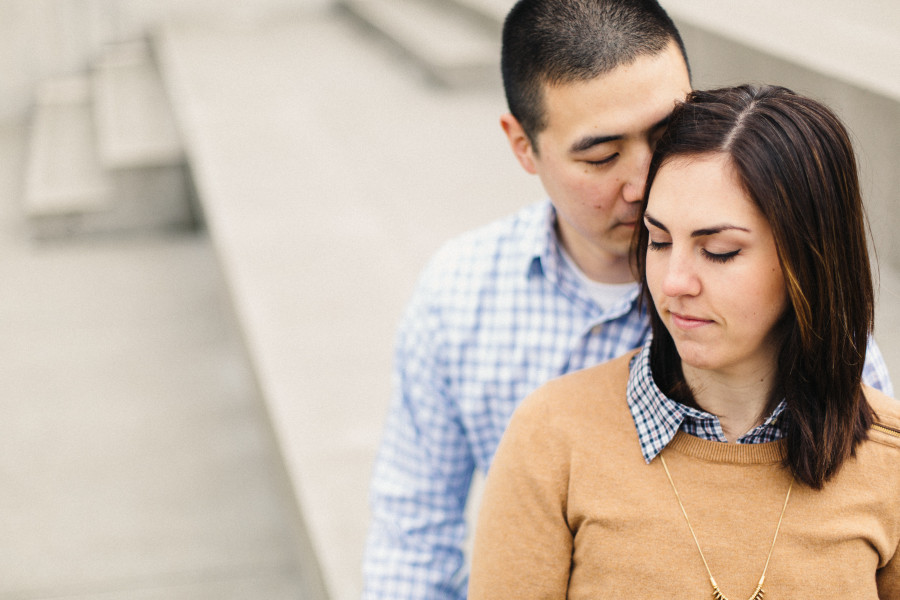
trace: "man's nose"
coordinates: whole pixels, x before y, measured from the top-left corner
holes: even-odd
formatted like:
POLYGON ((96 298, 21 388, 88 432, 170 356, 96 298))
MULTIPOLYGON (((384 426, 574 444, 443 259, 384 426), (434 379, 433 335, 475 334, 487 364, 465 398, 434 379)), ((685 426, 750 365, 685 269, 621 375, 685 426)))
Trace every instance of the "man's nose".
POLYGON ((623 188, 623 197, 628 202, 637 202, 643 199, 649 167, 653 152, 649 144, 642 144, 636 146, 633 152, 629 165, 629 170, 623 188))

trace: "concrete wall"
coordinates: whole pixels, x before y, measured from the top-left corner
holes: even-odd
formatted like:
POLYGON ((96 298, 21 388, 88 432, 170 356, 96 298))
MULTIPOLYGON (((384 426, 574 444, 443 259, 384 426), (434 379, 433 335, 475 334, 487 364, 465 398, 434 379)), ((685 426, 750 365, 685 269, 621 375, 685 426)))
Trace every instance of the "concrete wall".
POLYGON ((132 39, 142 35, 162 19, 173 18, 229 20, 239 24, 272 17, 286 11, 316 8, 329 4, 328 0, 0 0, 0 121, 23 116, 31 105, 36 82, 48 77, 83 72, 104 42, 132 39))
POLYGON ((900 245, 893 243, 898 218, 895 212, 900 190, 900 99, 801 64, 741 43, 683 21, 678 22, 691 60, 695 88, 705 88, 748 82, 780 84, 825 102, 841 116, 853 136, 860 168, 861 182, 879 262, 882 267, 900 268, 900 245))

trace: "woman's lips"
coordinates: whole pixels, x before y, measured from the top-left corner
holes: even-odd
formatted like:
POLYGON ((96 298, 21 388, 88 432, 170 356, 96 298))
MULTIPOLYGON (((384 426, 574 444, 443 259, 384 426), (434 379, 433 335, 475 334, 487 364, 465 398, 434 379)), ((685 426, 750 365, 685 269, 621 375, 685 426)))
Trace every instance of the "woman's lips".
POLYGON ((697 317, 670 312, 672 319, 674 325, 680 329, 686 330, 693 329, 712 323, 711 320, 697 318, 697 317))

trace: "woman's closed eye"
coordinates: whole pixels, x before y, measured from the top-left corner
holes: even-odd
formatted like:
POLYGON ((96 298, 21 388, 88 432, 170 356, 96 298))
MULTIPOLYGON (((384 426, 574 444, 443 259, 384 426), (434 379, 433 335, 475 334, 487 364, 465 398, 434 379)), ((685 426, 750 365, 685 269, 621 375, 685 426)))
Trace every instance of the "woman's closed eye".
MULTIPOLYGON (((706 259, 716 263, 727 263, 736 257, 741 251, 740 249, 726 252, 713 252, 706 249, 701 249, 702 254, 706 259)), ((648 246, 649 250, 658 251, 663 250, 671 246, 672 242, 668 241, 657 241, 650 239, 648 246)))
POLYGON ((704 249, 703 254, 706 258, 714 262, 721 263, 726 263, 733 259, 740 253, 740 249, 732 251, 721 253, 713 253, 708 250, 704 249))

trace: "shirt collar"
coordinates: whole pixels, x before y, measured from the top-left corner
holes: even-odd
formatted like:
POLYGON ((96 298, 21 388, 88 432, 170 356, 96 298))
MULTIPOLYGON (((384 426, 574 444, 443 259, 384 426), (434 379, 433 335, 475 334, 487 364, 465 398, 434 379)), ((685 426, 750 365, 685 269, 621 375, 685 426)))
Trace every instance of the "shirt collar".
MULTIPOLYGON (((680 429, 691 435, 713 441, 726 442, 718 417, 704 411, 686 406, 667 397, 658 387, 653 379, 650 363, 650 345, 652 340, 648 340, 639 353, 632 359, 627 389, 627 401, 635 423, 643 455, 647 464, 666 447, 680 429)), ((783 399, 776 408, 763 423, 738 439, 736 443, 760 443, 773 441, 783 438, 783 430, 780 421, 786 405, 783 399)))
POLYGON ((547 200, 538 206, 534 219, 527 223, 522 237, 527 258, 527 272, 529 276, 536 274, 555 272, 560 258, 557 235, 555 230, 556 220, 556 212, 551 202, 547 200))

